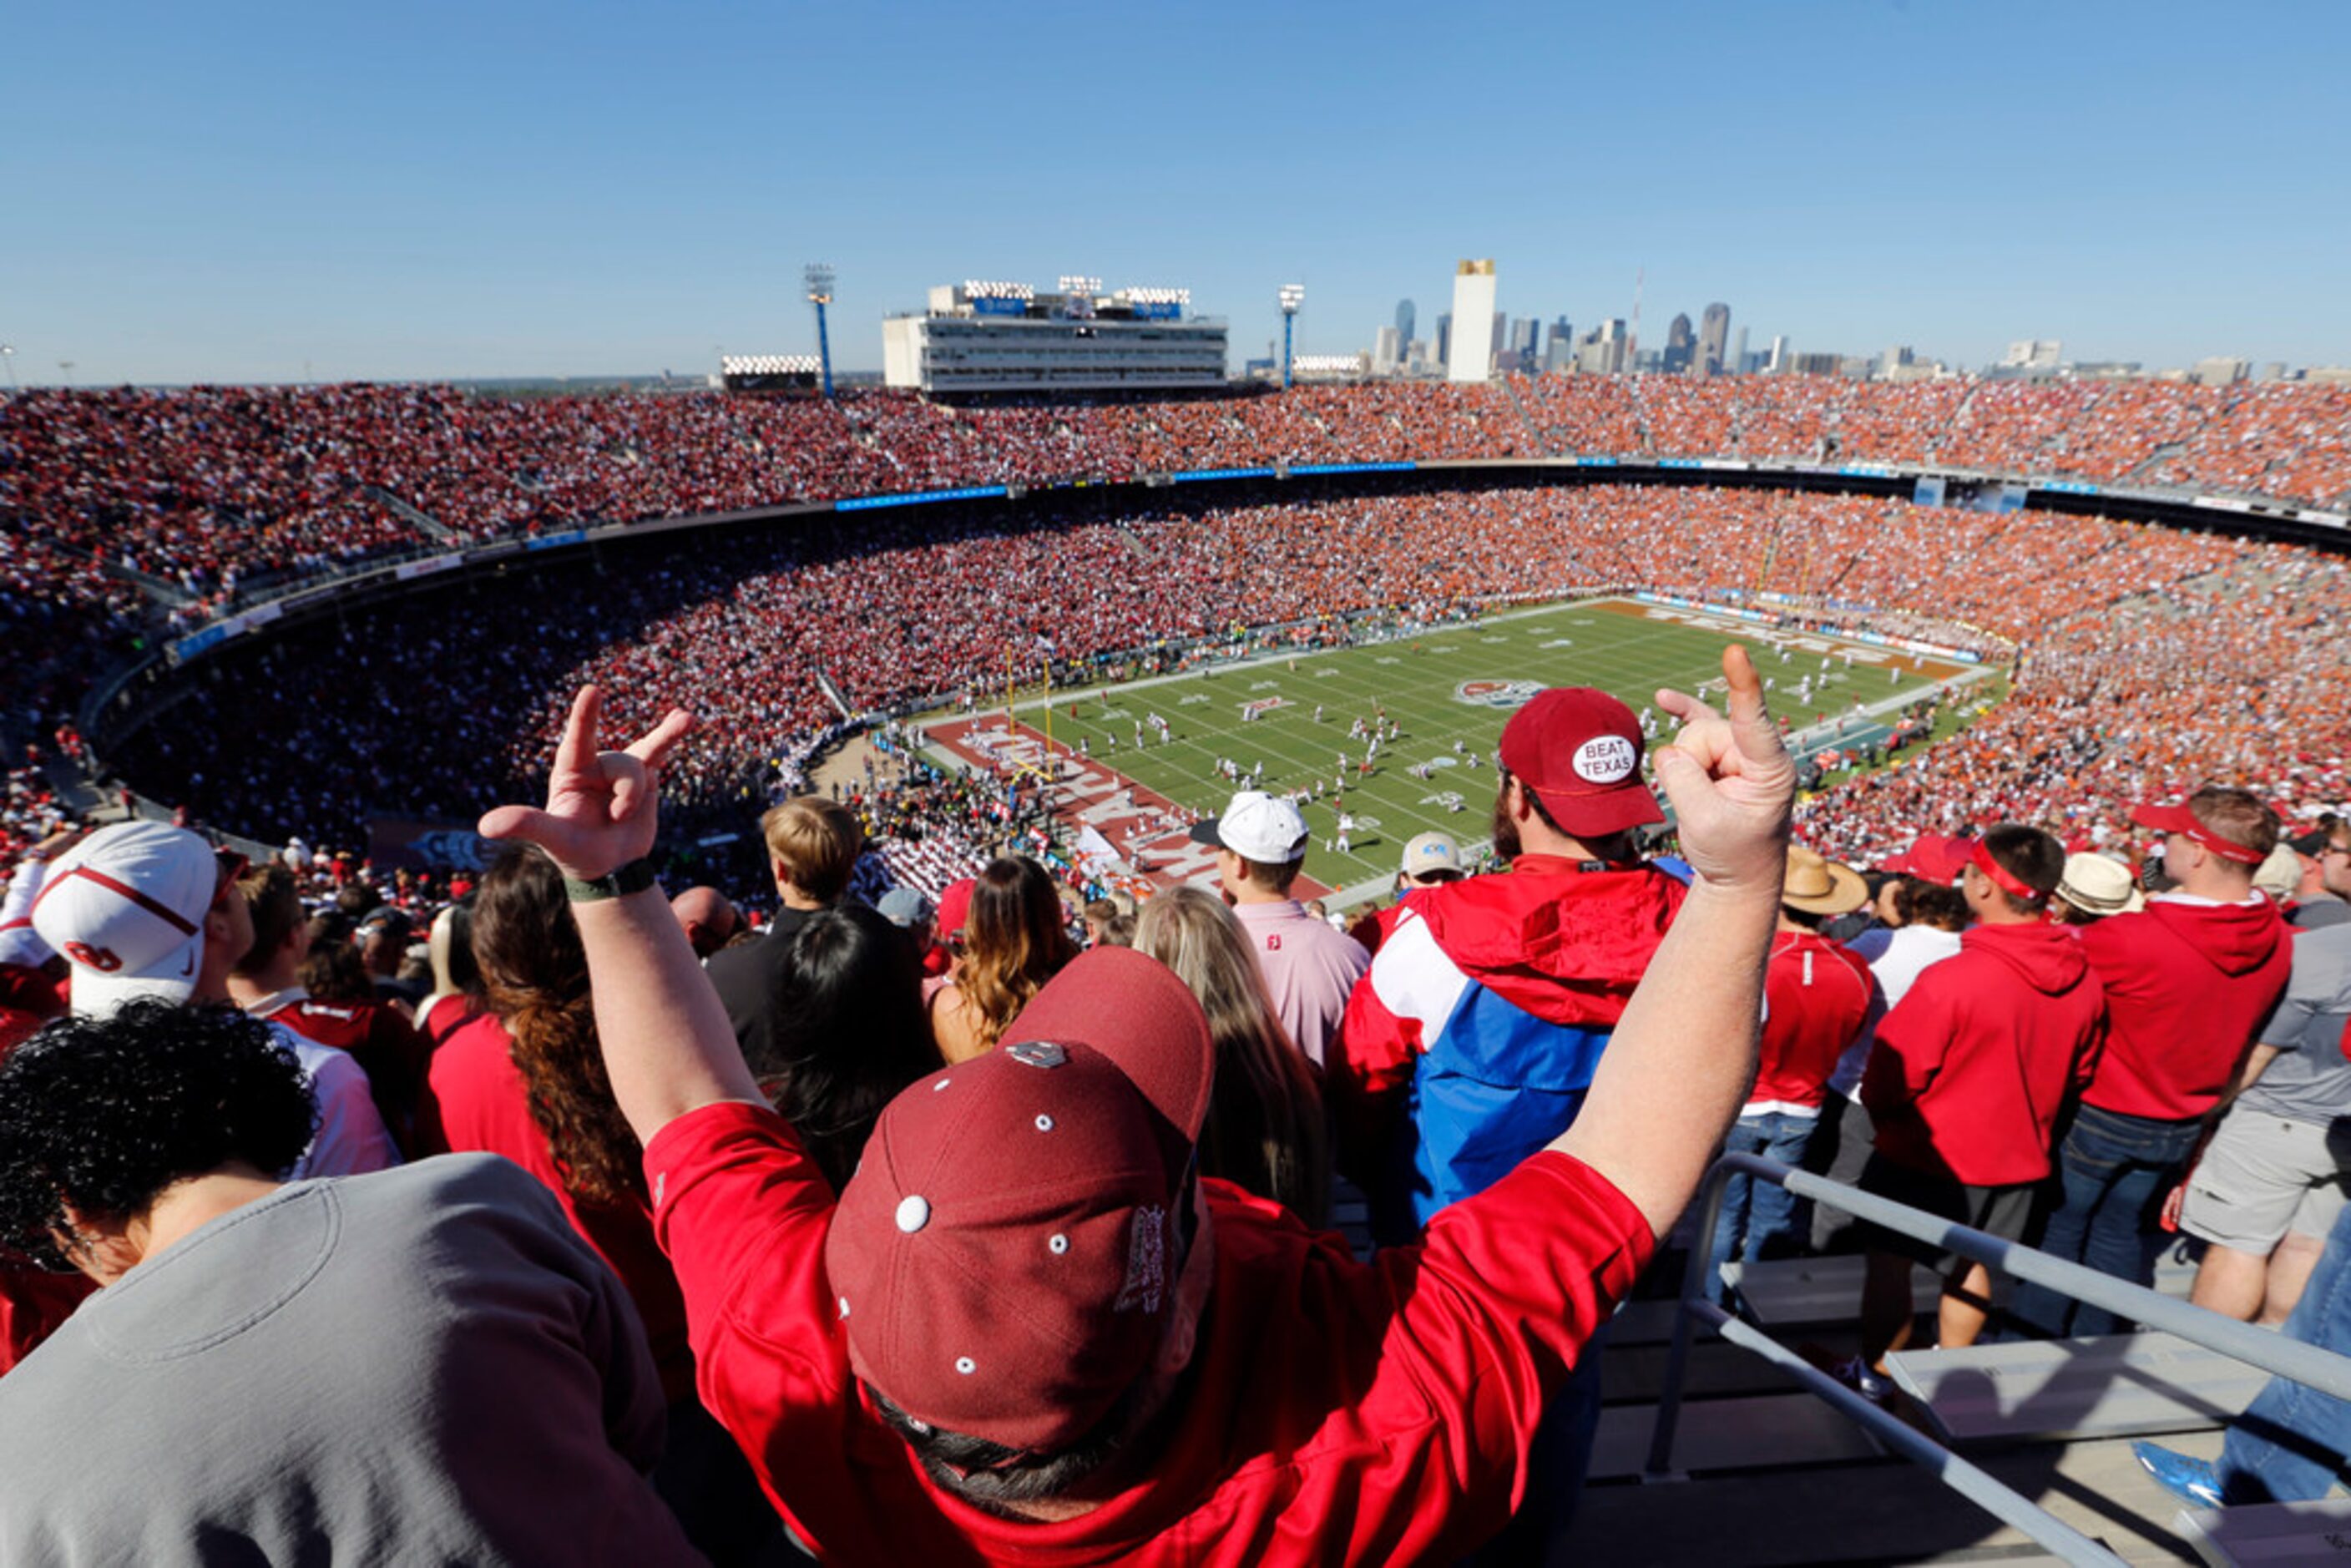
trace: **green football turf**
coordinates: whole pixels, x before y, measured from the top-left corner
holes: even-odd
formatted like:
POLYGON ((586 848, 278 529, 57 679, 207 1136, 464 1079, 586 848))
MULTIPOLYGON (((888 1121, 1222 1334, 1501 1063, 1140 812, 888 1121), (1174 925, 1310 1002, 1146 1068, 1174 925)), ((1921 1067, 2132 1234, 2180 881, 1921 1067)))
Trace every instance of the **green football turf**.
MULTIPOLYGON (((1266 655, 1185 674, 1053 694, 1050 734, 1057 750, 1085 741, 1092 759, 1203 815, 1221 810, 1235 787, 1216 771, 1218 757, 1233 758, 1245 774, 1262 762, 1261 787, 1279 793, 1322 786, 1322 799, 1305 807, 1315 841, 1306 862, 1310 877, 1358 897, 1385 889, 1407 839, 1431 828, 1453 834, 1468 849, 1487 839, 1494 786, 1493 747, 1517 701, 1479 702, 1460 695, 1468 683, 1598 685, 1641 712, 1662 685, 1719 696, 1721 649, 1736 636, 1753 649, 1761 673, 1777 682, 1770 704, 1802 732, 1814 723, 1849 721, 1855 698, 1871 706, 1917 696, 1959 665, 1925 665, 1902 654, 1891 680, 1884 651, 1823 639, 1858 655, 1850 669, 1838 653, 1823 676, 1820 651, 1793 651, 1784 664, 1768 629, 1651 618, 1647 606, 1600 600, 1514 611, 1395 642, 1324 652, 1266 655), (1382 746, 1371 778, 1357 776, 1364 744, 1349 737, 1351 722, 1383 707, 1403 734, 1382 746), (1348 755, 1343 801, 1357 824, 1346 856, 1330 847, 1336 830, 1340 752, 1348 755), (1163 746, 1146 724, 1144 749, 1133 747, 1134 724, 1155 712, 1169 721, 1175 739, 1163 746), (1797 705, 1792 688, 1807 674, 1815 679, 1813 701, 1797 705), (1245 705, 1272 697, 1282 704, 1244 722, 1245 705), (1412 777, 1409 767, 1435 763, 1427 780, 1412 777)), ((1046 726, 1035 687, 1015 698, 1025 726, 1046 726)), ((1660 735, 1671 735, 1672 721, 1656 713, 1660 735)))

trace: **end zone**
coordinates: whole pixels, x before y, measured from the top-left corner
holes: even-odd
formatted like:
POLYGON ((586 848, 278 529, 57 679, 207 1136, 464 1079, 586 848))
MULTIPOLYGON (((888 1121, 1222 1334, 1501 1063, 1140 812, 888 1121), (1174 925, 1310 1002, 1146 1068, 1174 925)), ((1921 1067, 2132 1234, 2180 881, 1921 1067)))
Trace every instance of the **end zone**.
MULTIPOLYGON (((1008 725, 999 712, 937 721, 923 727, 927 740, 964 768, 999 778, 1027 769, 1050 779, 1050 815, 1072 833, 1089 826, 1108 841, 1118 857, 1107 880, 1116 883, 1132 880, 1155 889, 1186 883, 1216 886, 1216 851, 1187 837, 1196 815, 1100 761, 1071 754, 1058 745, 1049 751, 1043 736, 1025 724, 1008 725)), ((1325 896, 1332 889, 1302 874, 1294 885, 1301 901, 1325 896)))

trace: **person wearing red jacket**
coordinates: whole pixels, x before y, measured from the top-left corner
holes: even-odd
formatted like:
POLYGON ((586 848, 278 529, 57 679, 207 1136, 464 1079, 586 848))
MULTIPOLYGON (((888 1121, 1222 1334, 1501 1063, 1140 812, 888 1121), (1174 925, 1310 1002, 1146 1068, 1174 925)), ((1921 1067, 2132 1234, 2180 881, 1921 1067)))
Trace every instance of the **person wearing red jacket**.
MULTIPOLYGON (((2022 1239, 2030 1222, 2034 1189, 2049 1174, 2055 1124, 2068 1095, 2089 1079, 2105 1014, 2103 988, 2070 928, 2047 922, 2048 902, 2063 877, 2065 853, 2058 840, 2037 829, 2004 824, 1987 831, 1973 850, 1960 886, 1974 920, 1958 954, 1927 968, 1880 1024, 1861 1089, 1876 1130, 1876 1148, 1863 1174, 1863 1188, 2008 1239, 2022 1239)), ((1973 1343, 1984 1324, 1991 1281, 1982 1264, 1872 1226, 1862 1306, 1862 1356, 1841 1375, 1875 1396, 1885 1354, 1907 1343, 1913 1320, 1910 1272, 1915 1260, 1936 1269, 1945 1281, 1938 1310, 1939 1343, 1947 1349, 1973 1343)))
MULTIPOLYGON (((1759 1047, 1760 1073, 1724 1147, 1798 1166, 1816 1129, 1828 1078, 1882 1002, 1867 963, 1851 949, 1821 935, 1822 923, 1867 903, 1867 888, 1859 873, 1801 846, 1791 847, 1778 925, 1766 969, 1766 1007, 1759 1047)), ((1750 1261, 1794 1254, 1809 1233, 1811 1205, 1779 1185, 1740 1175, 1728 1178, 1712 1252, 1718 1263, 1736 1258, 1750 1261)))
MULTIPOLYGON (((2060 1154, 2064 1197, 2040 1242, 2043 1251, 2143 1285, 2152 1281, 2152 1262, 2145 1241, 2156 1207, 2179 1177, 2259 1031, 2283 993, 2293 967, 2289 932, 2274 907, 2252 888, 2252 873, 2276 845, 2277 821, 2261 799, 2243 789, 2208 786, 2179 805, 2137 807, 2133 820, 2164 834, 2164 870, 2178 888, 2150 899, 2146 909, 2083 929, 2084 952, 2105 987, 2109 1015, 2108 1040, 2060 1154)), ((2052 1336, 2114 1333, 2125 1326, 2114 1313, 2028 1285, 2020 1290, 2011 1312, 2024 1324, 2052 1336)))

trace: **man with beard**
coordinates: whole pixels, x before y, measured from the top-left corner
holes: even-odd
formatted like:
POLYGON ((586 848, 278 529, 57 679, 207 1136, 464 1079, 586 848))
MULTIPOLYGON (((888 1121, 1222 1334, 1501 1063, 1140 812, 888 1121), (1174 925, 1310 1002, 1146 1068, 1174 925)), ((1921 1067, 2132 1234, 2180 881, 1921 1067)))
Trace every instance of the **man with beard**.
MULTIPOLYGON (((1498 747, 1494 843, 1510 872, 1425 889, 1405 906, 1352 994, 1328 1072, 1346 1165, 1370 1195, 1374 1238, 1384 1246, 1412 1240, 1440 1209, 1486 1189, 1574 1122, 1618 1020, 1684 898, 1683 883, 1639 859, 1638 830, 1664 818, 1640 771, 1644 743, 1636 716, 1618 699, 1593 688, 1548 688, 1510 719, 1498 747)), ((1588 1351, 1568 1389, 1546 1417, 1531 1465, 1530 1503, 1496 1549, 1498 1561, 1537 1555, 1571 1517, 1599 1412, 1599 1356, 1588 1351)))

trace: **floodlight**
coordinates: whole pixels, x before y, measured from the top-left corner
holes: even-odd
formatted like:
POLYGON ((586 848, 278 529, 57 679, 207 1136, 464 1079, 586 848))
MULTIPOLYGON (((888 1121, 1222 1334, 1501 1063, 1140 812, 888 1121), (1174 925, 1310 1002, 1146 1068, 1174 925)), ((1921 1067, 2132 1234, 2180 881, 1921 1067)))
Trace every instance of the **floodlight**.
POLYGON ((1296 313, 1301 307, 1305 292, 1303 284, 1290 284, 1280 287, 1279 295, 1280 308, 1285 315, 1296 313))
POLYGON ((820 305, 831 303, 837 274, 831 264, 813 263, 804 267, 804 277, 808 299, 820 305))

